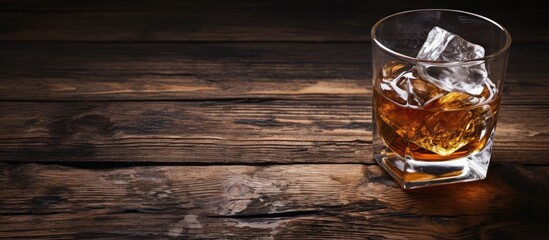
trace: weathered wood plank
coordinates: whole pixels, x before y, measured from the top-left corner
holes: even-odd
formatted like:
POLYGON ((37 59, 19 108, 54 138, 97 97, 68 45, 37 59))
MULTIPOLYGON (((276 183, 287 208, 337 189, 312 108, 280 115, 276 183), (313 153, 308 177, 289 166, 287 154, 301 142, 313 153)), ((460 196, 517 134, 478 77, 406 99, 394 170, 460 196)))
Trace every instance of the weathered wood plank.
POLYGON ((368 44, 335 45, 325 44, 288 44, 258 43, 222 44, 184 43, 180 44, 168 43, 156 44, 96 43, 0 43, 0 52, 3 56, 0 60, 0 100, 148 100, 169 99, 198 99, 264 97, 294 97, 300 95, 365 95, 372 92, 368 89, 371 69, 368 44))
MULTIPOLYGON (((0 100, 126 100, 264 98, 309 99, 312 95, 371 96, 371 56, 370 45, 361 43, 349 44, 259 43, 161 43, 15 43, 1 42, 0 47, 0 100)), ((549 62, 549 44, 514 44, 512 50, 504 92, 503 104, 549 104, 549 80, 549 72, 545 70, 549 62)))
MULTIPOLYGON (((534 0, 523 0, 520 5, 502 2, 496 6, 488 2, 481 2, 474 0, 465 0, 458 2, 440 2, 436 0, 426 0, 414 3, 402 0, 396 0, 392 2, 375 2, 356 0, 318 0, 313 3, 306 1, 268 0, 261 1, 247 0, 234 0, 230 2, 219 0, 203 0, 199 2, 172 0, 163 0, 159 2, 153 2, 146 0, 119 0, 114 2, 106 0, 97 0, 93 2, 78 2, 67 0, 0 0, 0 11, 5 12, 162 12, 185 11, 250 11, 254 10, 284 12, 305 12, 334 13, 357 11, 397 11, 415 8, 428 8, 435 3, 440 8, 445 7, 457 9, 472 10, 483 12, 501 10, 518 10, 538 7, 538 2, 534 0), (482 9, 483 6, 490 6, 490 9, 482 9)), ((523 11, 516 14, 525 14, 523 11)))
POLYGON ((404 10, 426 8, 441 8, 460 9, 475 12, 493 19, 508 27, 515 37, 513 40, 530 42, 539 41, 549 42, 549 33, 539 30, 544 29, 547 18, 547 9, 539 8, 538 3, 528 1, 510 5, 501 3, 493 4, 470 0, 465 2, 415 1, 406 1, 400 0, 383 3, 372 1, 341 1, 325 0, 312 3, 308 1, 263 1, 259 3, 251 1, 226 2, 222 1, 215 1, 184 3, 180 1, 165 1, 160 4, 147 1, 122 1, 115 3, 111 1, 96 1, 84 4, 67 1, 4 1, 0 3, 0 40, 95 41, 366 41, 370 40, 369 31, 376 21, 387 15, 404 10))
MULTIPOLYGON (((87 161, 231 163, 354 163, 371 162, 371 102, 364 97, 345 97, 294 101, 290 100, 247 101, 232 100, 220 101, 182 102, 165 101, 159 102, 0 102, 0 161, 68 161, 72 162, 87 161)), ((549 128, 545 119, 549 114, 549 105, 530 106, 524 105, 510 105, 501 107, 495 143, 494 161, 536 164, 549 164, 549 128)))
POLYGON ((273 162, 363 162, 370 157, 371 127, 370 109, 364 98, 342 98, 338 100, 288 101, 271 101, 247 102, 243 101, 163 102, 85 102, 81 103, 61 102, 40 103, 0 102, 0 160, 7 161, 112 161, 197 162, 206 163, 225 162, 248 163, 273 162))
POLYGON ((340 165, 208 166, 165 166, 127 167, 111 169, 84 169, 52 165, 0 163, 0 238, 65 239, 105 238, 110 239, 160 239, 173 238, 194 239, 227 238, 250 239, 325 239, 328 235, 344 239, 473 239, 498 238, 543 239, 549 236, 547 215, 549 196, 549 167, 526 167, 518 165, 495 165, 490 168, 488 178, 484 181, 403 192, 377 165, 344 164, 340 165))

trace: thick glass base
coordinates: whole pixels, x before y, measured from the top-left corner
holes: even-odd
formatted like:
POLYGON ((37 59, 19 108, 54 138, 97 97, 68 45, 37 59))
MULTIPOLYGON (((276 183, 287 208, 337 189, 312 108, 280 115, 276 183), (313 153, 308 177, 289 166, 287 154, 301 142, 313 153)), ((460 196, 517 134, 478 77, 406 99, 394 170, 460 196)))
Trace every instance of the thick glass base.
POLYGON ((385 146, 381 146, 375 150, 374 159, 405 189, 419 188, 429 186, 472 181, 481 180, 486 177, 492 149, 492 140, 491 136, 484 148, 480 151, 472 154, 466 157, 444 161, 423 161, 415 160, 409 157, 403 158, 393 152, 385 146))

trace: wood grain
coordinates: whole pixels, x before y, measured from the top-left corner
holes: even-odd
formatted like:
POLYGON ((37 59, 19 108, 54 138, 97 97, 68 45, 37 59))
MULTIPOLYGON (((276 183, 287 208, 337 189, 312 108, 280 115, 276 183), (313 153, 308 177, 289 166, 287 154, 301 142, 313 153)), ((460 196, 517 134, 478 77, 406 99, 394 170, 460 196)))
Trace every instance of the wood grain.
POLYGON ((475 0, 441 2, 436 0, 402 1, 321 0, 315 1, 271 0, 135 1, 0 0, 0 239, 411 239, 549 239, 549 127, 546 119, 549 114, 549 72, 549 31, 545 32, 548 10, 531 0, 508 4, 500 1, 496 4, 475 0), (494 19, 509 29, 514 39, 488 178, 484 181, 407 191, 402 190, 371 158, 371 59, 369 31, 373 23, 388 14, 415 8, 451 8, 475 12, 494 19))
MULTIPOLYGON (((43 102, 39 104, 32 102, 0 102, 0 160, 23 162, 63 161, 78 162, 83 161, 227 163, 352 163, 373 162, 371 152, 371 103, 363 97, 345 97, 295 101, 291 100, 248 101, 238 100, 187 102, 43 102)), ((508 105, 501 108, 495 141, 494 162, 511 162, 527 164, 549 164, 549 129, 544 118, 549 115, 549 106, 508 105)))
POLYGON ((367 87, 371 70, 368 66, 371 58, 368 44, 335 45, 319 44, 302 44, 244 43, 234 44, 174 43, 151 44, 105 43, 101 44, 91 43, 1 43, 0 50, 3 56, 0 60, 0 79, 4 84, 0 84, 0 98, 4 100, 142 100, 183 99, 239 98, 262 97, 289 97, 315 95, 364 95, 371 92, 367 87))
POLYGON ((190 102, 89 102, 79 103, 61 102, 39 103, 0 103, 0 159, 4 161, 128 161, 224 163, 307 162, 361 162, 369 159, 371 138, 371 110, 363 98, 343 98, 338 100, 292 101, 255 101, 248 102, 239 100, 190 102))
MULTIPOLYGON (((0 100, 48 100, 78 101, 101 100, 199 100, 237 98, 270 98, 301 99, 322 98, 328 96, 371 96, 371 53, 369 44, 357 43, 317 44, 291 43, 100 43, 15 43, 1 42, 0 47, 0 82, 0 100)), ((549 78, 549 73, 545 70, 549 62, 549 44, 513 44, 504 89, 503 104, 549 104, 549 84, 545 79, 549 78)))
POLYGON ((366 166, 358 164, 320 165, 244 166, 157 166, 104 169, 84 169, 51 165, 29 164, 0 164, 0 238, 13 239, 75 239, 101 238, 108 239, 208 239, 212 238, 267 239, 324 239, 327 235, 343 239, 410 239, 464 239, 511 238, 542 239, 548 237, 547 220, 549 193, 549 167, 526 167, 518 165, 492 165, 485 181, 403 192, 377 165, 366 166))
POLYGON ((166 1, 160 4, 147 1, 119 1, 115 2, 102 0, 86 3, 67 1, 0 1, 0 40, 65 41, 311 41, 315 42, 336 41, 370 41, 369 31, 376 21, 386 16, 403 10, 427 8, 440 8, 459 9, 478 13, 493 19, 509 29, 517 42, 549 42, 549 33, 538 29, 544 29, 548 11, 534 1, 521 1, 521 4, 507 4, 500 2, 492 5, 471 0, 455 2, 425 1, 407 1, 399 0, 382 3, 378 1, 347 1, 325 0, 312 2, 306 1, 263 1, 259 3, 252 1, 207 1, 183 3, 179 1, 166 1))

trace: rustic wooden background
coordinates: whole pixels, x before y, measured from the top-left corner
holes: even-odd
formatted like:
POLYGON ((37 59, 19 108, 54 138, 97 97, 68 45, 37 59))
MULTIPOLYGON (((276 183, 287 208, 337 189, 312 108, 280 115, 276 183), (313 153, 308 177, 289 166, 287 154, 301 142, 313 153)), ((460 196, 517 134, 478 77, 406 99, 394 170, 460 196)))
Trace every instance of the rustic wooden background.
POLYGON ((0 239, 7 239, 363 239, 549 239, 549 71, 549 51, 548 10, 533 1, 521 1, 510 5, 469 0, 452 3, 433 1, 354 1, 332 0, 308 1, 130 1, 0 0, 0 239), (489 176, 485 181, 416 190, 404 191, 371 159, 371 59, 369 31, 375 21, 388 14, 407 9, 436 7, 468 10, 490 17, 508 27, 514 38, 489 176))

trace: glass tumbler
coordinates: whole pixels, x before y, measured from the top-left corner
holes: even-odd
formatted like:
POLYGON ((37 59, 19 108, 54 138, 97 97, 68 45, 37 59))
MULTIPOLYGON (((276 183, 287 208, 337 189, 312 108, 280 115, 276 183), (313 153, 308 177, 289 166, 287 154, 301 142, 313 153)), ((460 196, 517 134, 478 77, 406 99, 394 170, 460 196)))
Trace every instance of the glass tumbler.
POLYGON ((371 30, 373 74, 373 137, 374 159, 405 189, 460 182, 480 180, 486 177, 492 149, 493 140, 506 71, 509 50, 511 39, 509 32, 499 24, 483 16, 462 11, 445 9, 421 9, 402 12, 385 17, 376 23, 371 30))

